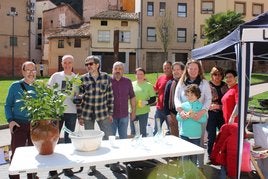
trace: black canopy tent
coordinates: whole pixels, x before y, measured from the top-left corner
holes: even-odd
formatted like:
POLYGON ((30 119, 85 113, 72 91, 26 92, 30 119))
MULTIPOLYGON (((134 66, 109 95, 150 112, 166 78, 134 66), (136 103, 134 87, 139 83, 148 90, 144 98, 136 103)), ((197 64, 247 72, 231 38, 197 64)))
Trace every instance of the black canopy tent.
POLYGON ((239 120, 238 151, 238 155, 237 168, 238 166, 237 178, 240 178, 241 166, 243 144, 244 132, 245 123, 247 114, 248 103, 250 84, 250 80, 253 60, 268 60, 268 11, 258 16, 254 19, 241 25, 226 37, 216 42, 203 47, 192 50, 192 59, 202 60, 206 59, 217 60, 221 59, 224 60, 236 60, 238 74, 239 94, 238 110, 239 120))

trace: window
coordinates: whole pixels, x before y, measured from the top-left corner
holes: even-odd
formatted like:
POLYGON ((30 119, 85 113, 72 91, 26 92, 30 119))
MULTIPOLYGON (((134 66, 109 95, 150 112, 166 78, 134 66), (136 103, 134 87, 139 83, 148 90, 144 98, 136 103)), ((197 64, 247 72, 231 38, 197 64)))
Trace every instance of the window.
POLYGON ((74 48, 80 48, 81 46, 81 38, 75 38, 74 41, 74 48))
POLYGON ((38 29, 42 29, 42 18, 38 18, 37 27, 38 29))
POLYGON ((62 64, 62 57, 64 56, 58 56, 58 71, 63 71, 64 70, 62 64))
POLYGON ((253 3, 252 10, 252 15, 255 16, 256 16, 263 13, 263 4, 259 4, 253 3))
POLYGON ((121 21, 121 26, 128 26, 128 21, 121 21))
POLYGON ((201 4, 201 14, 213 14, 214 12, 214 2, 212 1, 202 1, 201 4))
POLYGON ((185 3, 178 3, 178 7, 177 11, 179 11, 177 13, 178 17, 187 17, 187 4, 185 3))
POLYGON ((186 29, 184 28, 178 28, 177 31, 177 42, 186 42, 186 29))
POLYGON ((165 15, 166 7, 166 3, 164 2, 160 2, 160 6, 159 13, 160 16, 164 16, 165 15))
POLYGON ((108 24, 108 22, 106 21, 101 21, 101 26, 107 26, 108 24))
POLYGON ((51 20, 50 23, 50 27, 53 27, 53 20, 51 20))
POLYGON ((98 41, 101 42, 110 42, 110 31, 104 31, 100 30, 99 32, 98 30, 98 41))
POLYGON ((156 31, 155 27, 148 27, 147 30, 147 41, 156 41, 156 31))
POLYGON ((15 36, 10 36, 10 46, 17 46, 17 37, 15 36))
POLYGON ((43 34, 39 33, 37 35, 37 46, 39 46, 39 48, 42 44, 42 35, 43 34))
POLYGON ((58 40, 58 48, 64 48, 64 40, 58 40))
POLYGON ((188 57, 188 53, 175 53, 175 60, 176 62, 179 61, 183 62, 185 65, 187 63, 188 57))
POLYGON ((154 14, 154 3, 152 2, 147 2, 147 16, 153 16, 154 14))
POLYGON ((130 32, 128 31, 119 31, 119 42, 128 42, 129 44, 130 40, 130 32))
POLYGON ((205 33, 205 25, 201 25, 200 28, 200 37, 201 39, 205 39, 206 38, 205 33))
POLYGON ((246 15, 246 3, 240 2, 235 2, 235 12, 240 13, 243 15, 246 15))

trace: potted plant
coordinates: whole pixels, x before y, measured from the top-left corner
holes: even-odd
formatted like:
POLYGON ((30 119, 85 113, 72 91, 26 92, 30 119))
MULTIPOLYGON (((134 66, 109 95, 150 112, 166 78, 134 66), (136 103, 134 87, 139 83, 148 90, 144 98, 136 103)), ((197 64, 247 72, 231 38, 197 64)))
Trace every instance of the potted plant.
POLYGON ((66 77, 66 89, 62 90, 58 89, 58 83, 51 87, 47 85, 47 82, 43 80, 36 80, 33 84, 36 90, 26 91, 22 94, 22 98, 18 101, 23 101, 24 105, 21 110, 27 110, 29 117, 31 121, 30 129, 31 133, 31 138, 33 143, 39 152, 39 154, 45 155, 52 154, 57 143, 59 139, 59 124, 60 116, 63 115, 65 108, 64 101, 69 94, 73 96, 75 91, 73 90, 72 86, 79 86, 81 83, 80 77, 77 75, 69 81, 66 77))

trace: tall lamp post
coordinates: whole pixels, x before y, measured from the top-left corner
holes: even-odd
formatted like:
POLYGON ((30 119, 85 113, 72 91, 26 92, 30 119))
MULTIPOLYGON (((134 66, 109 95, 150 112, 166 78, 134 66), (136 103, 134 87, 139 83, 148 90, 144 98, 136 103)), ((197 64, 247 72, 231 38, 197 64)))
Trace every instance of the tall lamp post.
POLYGON ((14 17, 18 15, 17 11, 16 13, 16 9, 15 7, 11 7, 10 11, 7 13, 7 16, 11 16, 12 18, 12 36, 11 40, 12 52, 12 77, 16 76, 14 74, 14 47, 15 43, 14 28, 14 17))

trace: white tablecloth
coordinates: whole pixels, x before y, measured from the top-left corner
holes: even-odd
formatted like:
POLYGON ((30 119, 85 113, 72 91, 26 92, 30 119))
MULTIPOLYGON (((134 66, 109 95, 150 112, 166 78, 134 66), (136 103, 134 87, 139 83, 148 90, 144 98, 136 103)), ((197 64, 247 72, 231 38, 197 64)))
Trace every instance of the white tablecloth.
POLYGON ((100 148, 94 151, 88 152, 81 152, 74 150, 73 145, 71 144, 58 144, 55 148, 54 154, 48 155, 39 155, 35 147, 20 147, 16 149, 13 159, 9 168, 9 174, 30 173, 43 171, 58 170, 75 167, 86 167, 94 165, 100 165, 118 162, 126 162, 143 160, 150 159, 157 159, 167 157, 183 156, 187 155, 200 154, 204 153, 205 149, 190 143, 174 136, 166 136, 160 139, 159 138, 151 137, 143 138, 138 141, 131 139, 127 139, 115 140, 115 146, 111 146, 110 141, 102 141, 100 148))

